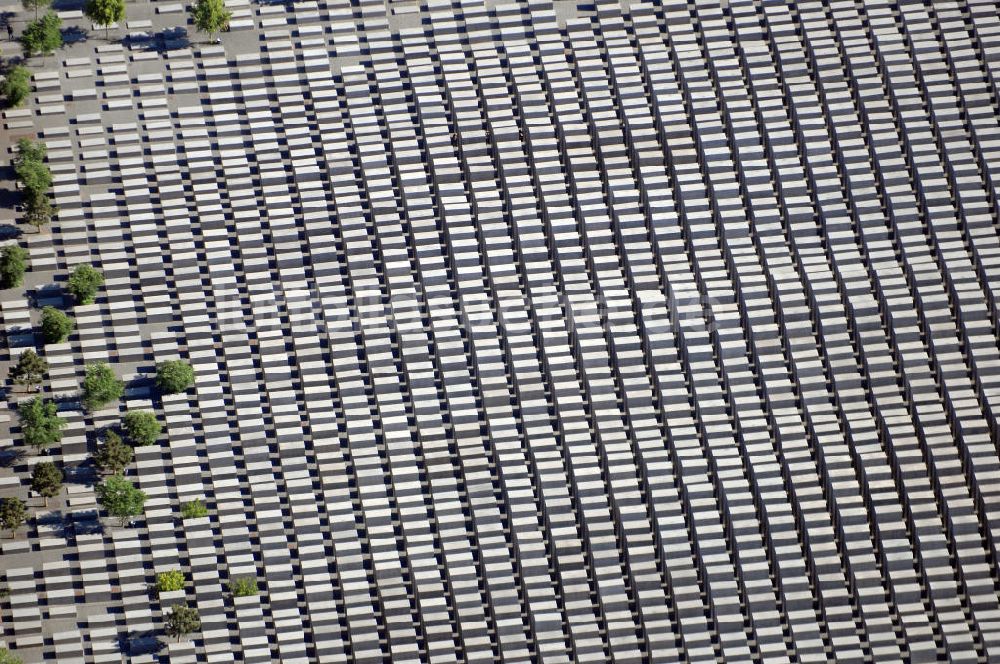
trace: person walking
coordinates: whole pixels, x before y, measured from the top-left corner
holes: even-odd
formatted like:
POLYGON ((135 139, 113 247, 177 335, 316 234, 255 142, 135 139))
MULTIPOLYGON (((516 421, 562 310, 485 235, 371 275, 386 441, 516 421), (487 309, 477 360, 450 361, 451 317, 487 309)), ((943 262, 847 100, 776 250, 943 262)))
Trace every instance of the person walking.
POLYGON ((7 33, 10 41, 14 41, 14 31, 10 23, 8 22, 7 21, 6 26, 7 33))

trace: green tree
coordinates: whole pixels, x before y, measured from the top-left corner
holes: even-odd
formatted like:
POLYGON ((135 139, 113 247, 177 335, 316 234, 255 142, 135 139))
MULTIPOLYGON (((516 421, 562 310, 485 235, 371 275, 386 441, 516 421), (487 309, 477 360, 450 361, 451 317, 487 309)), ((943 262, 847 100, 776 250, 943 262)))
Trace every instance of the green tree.
POLYGON ((47 147, 45 143, 41 141, 33 141, 27 138, 20 138, 17 143, 17 150, 13 162, 16 169, 21 163, 30 162, 34 162, 39 163, 43 162, 47 154, 47 147))
POLYGON ((31 485, 31 489, 35 492, 43 496, 45 506, 50 497, 55 497, 61 492, 64 475, 53 462, 41 462, 36 465, 32 472, 31 485))
POLYGON ((171 609, 171 613, 165 617, 165 628, 168 635, 176 638, 179 642, 181 637, 201 629, 200 617, 196 609, 180 604, 174 604, 171 609))
POLYGON ((137 516, 143 513, 146 497, 145 493, 138 489, 130 482, 120 475, 113 475, 96 486, 97 499, 109 515, 119 519, 120 525, 124 527, 132 517, 137 516))
POLYGON ((183 573, 178 569, 175 569, 156 574, 156 587, 158 592, 169 592, 183 589, 186 581, 183 573))
POLYGON ((26 198, 24 216, 24 221, 36 228, 36 232, 40 232, 42 227, 49 223, 58 210, 50 202, 47 194, 43 193, 39 194, 35 194, 29 193, 26 198))
POLYGON ((105 441, 103 445, 99 446, 94 456, 95 463, 102 472, 109 472, 116 475, 120 475, 132 460, 134 455, 132 448, 123 442, 121 437, 111 429, 105 433, 105 441))
POLYGON ((41 316, 41 330, 45 343, 62 343, 68 338, 75 325, 74 321, 62 311, 51 306, 47 306, 43 308, 41 316))
POLYGON ((44 401, 40 396, 18 405, 18 411, 22 433, 25 443, 34 447, 40 451, 45 448, 61 440, 62 430, 67 424, 65 420, 57 415, 57 405, 50 401, 44 401))
POLYGON ((111 24, 118 23, 124 20, 126 15, 125 0, 87 0, 83 8, 83 13, 96 24, 104 26, 106 31, 106 39, 109 39, 109 30, 111 24))
POLYGON ((181 511, 182 519, 200 518, 201 517, 207 516, 208 512, 207 508, 200 499, 196 499, 182 504, 181 511))
POLYGON ((172 360, 162 362, 157 365, 156 386, 165 394, 176 394, 186 390, 194 383, 194 373, 192 367, 182 360, 172 360))
POLYGON ((92 411, 100 408, 113 401, 120 399, 124 393, 124 383, 117 377, 112 369, 107 363, 97 362, 86 366, 86 373, 82 387, 82 396, 81 401, 87 410, 92 411))
POLYGON ((28 252, 17 244, 11 244, 3 247, 2 251, 0 251, 0 287, 5 288, 17 287, 23 284, 23 279, 27 266, 28 252))
POLYGON ((27 517, 27 509, 25 503, 17 497, 10 497, 8 498, 0 499, 0 526, 5 530, 9 530, 11 538, 14 537, 18 528, 23 525, 27 517))
POLYGON ((0 84, 0 92, 6 99, 8 107, 20 107, 30 94, 30 72, 25 66, 17 65, 9 68, 2 84, 0 84))
POLYGON ((50 7, 52 3, 52 0, 22 0, 22 4, 25 9, 34 11, 34 16, 37 20, 39 9, 46 9, 50 7))
POLYGON ((32 386, 40 384, 45 374, 48 370, 48 363, 34 351, 29 349, 24 351, 20 356, 17 363, 10 371, 10 376, 14 383, 29 388, 32 386))
POLYGON ((232 595, 239 597, 257 595, 259 591, 256 579, 253 575, 233 577, 229 584, 229 589, 232 595))
POLYGON ((15 178, 28 193, 34 193, 38 194, 46 192, 52 184, 52 173, 44 161, 47 153, 47 146, 41 141, 35 142, 25 138, 18 140, 16 153, 12 163, 15 170, 15 178))
POLYGON ((147 411, 130 411, 125 414, 123 421, 124 429, 132 444, 138 446, 145 446, 153 444, 160 435, 162 428, 154 413, 147 411))
POLYGON ((55 12, 48 12, 43 17, 32 22, 23 30, 20 40, 26 57, 31 57, 37 54, 49 55, 64 44, 61 32, 62 21, 55 12))
POLYGON ((217 33, 228 28, 232 13, 225 7, 224 0, 198 0, 193 8, 193 17, 195 26, 198 30, 209 34, 210 39, 214 39, 217 33))
POLYGON ((70 292, 80 304, 89 304, 93 303, 97 290, 104 282, 103 274, 90 265, 82 264, 75 267, 69 278, 67 287, 70 292))

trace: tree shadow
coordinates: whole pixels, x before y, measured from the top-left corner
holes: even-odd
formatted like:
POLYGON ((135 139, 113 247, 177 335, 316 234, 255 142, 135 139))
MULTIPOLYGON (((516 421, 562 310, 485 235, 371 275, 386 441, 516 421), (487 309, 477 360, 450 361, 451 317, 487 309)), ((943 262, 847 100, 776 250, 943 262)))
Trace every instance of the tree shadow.
POLYGON ((150 35, 128 36, 122 40, 123 45, 135 48, 143 47, 147 51, 162 52, 187 48, 191 45, 186 27, 176 26, 150 35))
POLYGON ((126 657, 135 657, 144 655, 157 654, 166 648, 166 644, 160 641, 158 632, 151 630, 133 630, 118 635, 118 647, 122 655, 126 657))
MULTIPOLYGON (((7 209, 18 209, 23 199, 22 192, 14 188, 0 187, 0 207, 7 209)), ((0 178, 6 182, 12 182, 16 176, 13 168, 2 168, 0 171, 0 178)), ((11 143, 17 143, 12 138, 11 143)))
POLYGON ((35 289, 27 291, 27 295, 30 305, 35 308, 42 308, 46 306, 52 306, 57 309, 66 310, 70 308, 67 303, 64 291, 58 284, 47 284, 35 289))
POLYGON ((19 464, 20 462, 26 454, 26 450, 22 447, 11 445, 6 445, 0 449, 0 467, 11 468, 19 464))
POLYGON ((148 374, 142 372, 142 368, 138 368, 133 378, 124 380, 126 391, 134 393, 152 392, 155 387, 155 376, 148 374))
POLYGON ((120 42, 125 48, 135 49, 145 47, 145 50, 156 50, 150 48, 149 45, 153 38, 152 36, 144 33, 132 33, 121 38, 120 42))
POLYGON ((72 466, 64 467, 65 481, 69 483, 79 484, 87 486, 91 486, 97 483, 100 478, 100 472, 92 457, 88 457, 86 460, 72 466))
POLYGON ((105 528, 99 517, 99 513, 95 508, 86 510, 74 511, 72 514, 73 531, 75 535, 87 535, 104 534, 105 528))
POLYGON ((13 224, 0 224, 0 241, 20 238, 23 233, 22 229, 13 224))
POLYGON ((62 33, 64 45, 68 45, 72 44, 85 42, 89 40, 89 32, 86 30, 77 26, 71 26, 61 31, 62 33))
POLYGON ((46 532, 55 537, 67 539, 67 524, 61 511, 53 511, 36 517, 36 523, 39 529, 46 526, 46 532))

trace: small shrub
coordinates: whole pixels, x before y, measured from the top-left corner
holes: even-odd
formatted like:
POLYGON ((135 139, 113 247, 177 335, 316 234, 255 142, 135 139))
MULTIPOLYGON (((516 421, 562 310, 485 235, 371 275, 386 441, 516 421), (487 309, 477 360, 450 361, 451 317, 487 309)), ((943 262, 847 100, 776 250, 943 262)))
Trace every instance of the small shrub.
POLYGON ((23 660, 16 656, 12 653, 5 647, 0 647, 0 664, 23 664, 23 660))
POLYGON ((158 592, 169 592, 183 589, 186 581, 183 573, 179 570, 175 569, 157 574, 156 579, 156 587, 158 592))
POLYGON ((230 580, 229 589, 232 595, 236 597, 240 597, 257 595, 259 591, 256 578, 250 575, 235 577, 230 580))
POLYGON ((181 505, 181 514, 183 519, 188 519, 199 518, 207 516, 208 512, 207 508, 200 499, 195 499, 181 505))

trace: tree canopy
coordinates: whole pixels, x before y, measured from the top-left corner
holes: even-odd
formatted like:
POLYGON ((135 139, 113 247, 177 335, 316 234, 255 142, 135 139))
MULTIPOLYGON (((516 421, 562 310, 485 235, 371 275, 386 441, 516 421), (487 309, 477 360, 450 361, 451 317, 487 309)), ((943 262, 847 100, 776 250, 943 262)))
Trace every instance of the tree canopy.
POLYGON ((104 282, 104 278, 100 271, 90 265, 82 264, 76 267, 71 274, 68 281, 67 289, 75 298, 79 304, 89 304, 93 303, 97 291, 104 282))
POLYGON ((15 177, 28 193, 41 193, 47 191, 52 183, 52 174, 44 160, 47 153, 47 146, 41 141, 36 142, 26 138, 18 140, 16 153, 12 163, 15 170, 15 177))
POLYGON ((181 637, 201 629, 200 617, 196 609, 182 604, 174 604, 171 609, 171 613, 166 616, 165 621, 165 628, 168 635, 174 637, 179 641, 181 637))
POLYGON ((31 490, 43 496, 46 506, 48 498, 57 496, 60 492, 62 488, 63 474, 53 462, 41 462, 36 465, 32 472, 31 485, 31 490))
POLYGON ((9 107, 20 107, 30 94, 30 71, 25 67, 20 65, 16 65, 8 68, 4 80, 0 85, 0 93, 4 96, 9 107))
POLYGON ((18 141, 16 153, 13 162, 16 179, 24 189, 25 202, 24 209, 24 220, 39 229, 49 222, 55 213, 55 209, 48 200, 48 191, 52 183, 51 171, 44 161, 48 149, 44 143, 23 138, 18 141))
POLYGON ((102 472, 109 472, 116 475, 120 475, 132 460, 134 455, 132 448, 123 442, 121 437, 114 430, 108 430, 105 434, 105 442, 99 446, 94 456, 95 463, 102 472))
POLYGON ((153 444, 160 435, 162 428, 154 413, 147 411, 128 411, 124 417, 123 422, 125 432, 134 446, 145 446, 153 444))
POLYGON ((120 475, 113 475, 97 485, 95 490, 98 500, 107 513, 111 516, 119 519, 121 526, 125 526, 132 517, 137 516, 143 513, 146 497, 145 493, 138 489, 129 481, 120 475))
POLYGON ((111 25, 123 21, 126 15, 126 9, 124 0, 87 0, 83 8, 83 13, 96 24, 104 27, 106 31, 106 39, 109 38, 109 30, 111 25))
POLYGON ((41 228, 50 223, 53 216, 57 213, 57 209, 50 202, 47 194, 43 193, 39 194, 28 194, 25 202, 24 221, 35 227, 36 232, 40 232, 41 228))
POLYGON ((25 443, 40 450, 61 440, 62 430, 67 424, 65 420, 57 415, 58 410, 56 404, 50 401, 45 401, 40 397, 36 397, 18 405, 18 411, 22 433, 25 443))
POLYGON ((68 338, 75 326, 74 321, 62 311, 51 306, 47 306, 42 309, 41 320, 41 330, 45 343, 62 343, 68 338))
POLYGON ((11 368, 10 372, 10 376, 14 383, 22 386, 29 387, 40 384, 45 374, 48 370, 48 365, 45 359, 39 356, 34 350, 28 349, 21 354, 16 365, 11 368))
POLYGON ((25 503, 20 499, 16 497, 0 498, 0 526, 5 530, 10 531, 10 536, 13 538, 17 529, 24 523, 27 517, 27 509, 25 503))
POLYGON ((61 31, 62 21, 56 13, 50 11, 43 16, 31 22, 22 32, 20 39, 25 56, 30 57, 40 54, 45 55, 51 54, 63 45, 63 40, 61 31))
POLYGON ((189 388, 194 383, 194 373, 192 367, 182 360, 172 360, 159 363, 157 367, 156 384, 163 394, 174 394, 182 392, 189 388))
POLYGON ((0 253, 0 287, 5 288, 10 288, 17 287, 23 284, 23 279, 27 268, 28 252, 18 245, 14 244, 4 246, 0 253))
POLYGON ((90 364, 86 368, 86 374, 82 386, 82 395, 81 400, 86 409, 92 411, 98 409, 113 401, 120 399, 124 393, 124 383, 115 374, 111 367, 102 361, 90 364))
POLYGON ((199 31, 207 33, 212 40, 217 33, 228 28, 232 13, 225 7, 224 0, 198 0, 193 8, 193 17, 195 26, 199 31))
MULTIPOLYGON (((43 163, 47 153, 47 147, 45 143, 41 141, 33 141, 27 138, 22 138, 18 140, 16 153, 12 163, 17 171, 22 164, 30 162, 35 163, 43 163)), ((48 184, 52 184, 50 179, 48 184)))

